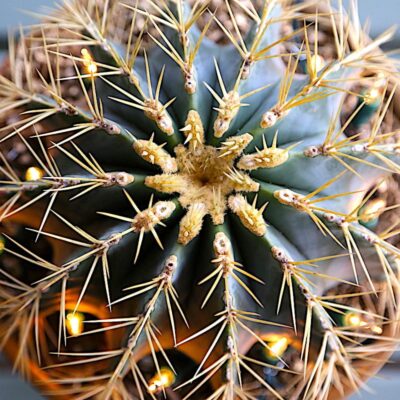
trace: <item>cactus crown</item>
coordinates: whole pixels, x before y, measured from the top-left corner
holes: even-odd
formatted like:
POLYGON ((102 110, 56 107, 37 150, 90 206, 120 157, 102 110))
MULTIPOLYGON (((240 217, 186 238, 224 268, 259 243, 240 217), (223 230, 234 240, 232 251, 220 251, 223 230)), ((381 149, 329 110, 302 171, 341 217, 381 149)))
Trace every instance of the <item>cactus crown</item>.
POLYGON ((398 172, 398 147, 386 122, 396 92, 394 68, 378 47, 392 36, 390 30, 372 42, 365 37, 355 15, 346 15, 339 0, 339 18, 327 2, 316 12, 309 3, 272 0, 211 2, 193 1, 66 1, 30 31, 21 30, 18 44, 12 42, 8 71, 0 77, 2 150, 1 215, 5 243, 0 291, 0 343, 10 349, 16 345, 15 366, 27 374, 30 365, 52 367, 42 382, 56 398, 156 398, 161 392, 168 398, 230 399, 277 398, 323 399, 357 389, 369 373, 360 366, 366 356, 376 357, 382 349, 376 342, 391 343, 388 327, 395 325, 398 295, 397 260, 400 251, 386 240, 397 234, 395 225, 379 235, 359 222, 372 220, 378 212, 366 208, 387 177, 398 172), (325 29, 336 45, 331 59, 321 56, 317 34, 325 29), (349 113, 345 105, 350 97, 358 102, 349 113))

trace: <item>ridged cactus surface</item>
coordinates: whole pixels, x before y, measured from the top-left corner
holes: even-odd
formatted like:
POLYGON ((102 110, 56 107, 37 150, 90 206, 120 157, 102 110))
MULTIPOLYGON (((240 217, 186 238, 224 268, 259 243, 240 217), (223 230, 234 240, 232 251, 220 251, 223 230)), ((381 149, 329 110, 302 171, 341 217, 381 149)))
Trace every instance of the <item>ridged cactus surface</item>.
POLYGON ((374 366, 361 363, 378 358, 393 345, 399 293, 398 249, 385 240, 398 233, 396 225, 378 234, 365 224, 376 216, 367 206, 389 176, 398 172, 398 147, 385 123, 396 93, 394 68, 378 47, 390 38, 391 31, 371 42, 362 31, 353 10, 348 16, 339 1, 336 11, 323 1, 320 9, 299 1, 294 4, 277 0, 216 2, 188 1, 66 1, 36 25, 20 32, 18 41, 11 41, 9 64, 0 78, 1 156, 1 211, 3 252, 0 273, 0 344, 20 371, 41 387, 44 394, 67 399, 314 399, 340 398, 360 387, 374 366), (319 54, 318 33, 324 29, 330 33, 335 56, 328 60, 319 54), (344 107, 349 96, 357 101, 351 111, 344 107))

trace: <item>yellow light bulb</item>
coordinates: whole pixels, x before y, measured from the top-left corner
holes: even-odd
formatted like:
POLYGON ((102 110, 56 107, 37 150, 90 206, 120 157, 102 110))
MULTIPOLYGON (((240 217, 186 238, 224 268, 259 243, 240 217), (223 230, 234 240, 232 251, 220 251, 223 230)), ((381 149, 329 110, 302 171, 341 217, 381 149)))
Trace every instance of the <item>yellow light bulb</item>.
POLYGON ((67 314, 66 319, 66 326, 68 333, 72 336, 78 336, 83 333, 84 327, 83 329, 84 315, 80 313, 75 312, 75 313, 72 312, 67 314))
POLYGON ((43 176, 44 174, 42 170, 40 168, 36 167, 29 167, 26 171, 25 176, 25 180, 28 181, 36 181, 40 180, 43 176))
POLYGON ((311 56, 311 65, 314 72, 315 73, 317 73, 323 69, 325 65, 325 61, 322 56, 315 54, 311 56))
POLYGON ((366 322, 362 317, 360 314, 354 313, 350 313, 346 314, 344 321, 345 325, 350 327, 357 328, 369 329, 370 330, 374 333, 379 335, 383 332, 382 328, 376 325, 371 325, 366 322))
POLYGON ((367 105, 373 104, 381 95, 380 89, 378 88, 371 88, 371 89, 367 91, 364 95, 364 100, 367 105))
POLYGON ((272 340, 268 342, 268 348, 266 351, 268 357, 277 358, 279 358, 284 354, 288 347, 290 343, 288 338, 284 337, 279 337, 277 338, 272 340))
POLYGON ((161 368, 160 372, 156 374, 153 378, 151 378, 148 384, 148 389, 150 393, 157 393, 164 389, 164 388, 169 387, 175 382, 175 376, 173 372, 168 368, 161 368))
POLYGON ((363 327, 367 325, 367 324, 363 319, 361 315, 357 313, 347 313, 345 317, 345 324, 346 326, 355 327, 363 327))
POLYGON ((347 319, 348 324, 351 326, 357 327, 362 325, 362 320, 360 316, 355 314, 349 314, 346 319, 347 319))
POLYGON ((87 73, 92 75, 96 73, 98 69, 96 63, 94 62, 92 57, 88 50, 86 48, 82 48, 84 49, 81 49, 81 54, 83 59, 83 63, 85 67, 85 69, 87 73))
POLYGON ((0 236, 0 256, 3 252, 5 247, 5 242, 3 236, 0 236))

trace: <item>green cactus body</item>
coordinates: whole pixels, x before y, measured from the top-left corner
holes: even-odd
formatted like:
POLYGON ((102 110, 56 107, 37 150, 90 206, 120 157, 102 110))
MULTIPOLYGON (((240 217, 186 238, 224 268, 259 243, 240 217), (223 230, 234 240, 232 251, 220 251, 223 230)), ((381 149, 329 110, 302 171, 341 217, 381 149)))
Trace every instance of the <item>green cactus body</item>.
MULTIPOLYGON (((249 29, 243 35, 229 6, 225 9, 234 27, 231 32, 214 16, 200 29, 196 22, 209 12, 199 1, 192 8, 184 1, 129 5, 90 1, 86 4, 67 2, 43 23, 43 34, 39 36, 47 70, 40 91, 31 85, 36 72, 26 56, 34 47, 21 49, 25 57, 22 79, 1 77, 2 113, 21 108, 26 112, 14 126, 4 126, 2 144, 17 139, 27 147, 42 175, 26 182, 3 155, 2 219, 5 227, 5 252, 36 271, 25 280, 2 269, 6 283, 0 287, 0 316, 4 345, 13 335, 24 352, 16 358, 17 367, 45 352, 39 319, 56 302, 55 349, 67 359, 50 369, 64 386, 77 379, 82 385, 65 393, 67 398, 154 398, 164 391, 167 398, 247 399, 254 398, 328 398, 333 388, 358 387, 363 379, 353 364, 366 336, 373 340, 370 325, 378 332, 390 316, 352 307, 345 299, 377 292, 382 282, 389 288, 385 307, 393 311, 398 297, 397 249, 358 222, 365 194, 389 175, 398 172, 397 145, 386 142, 378 127, 388 109, 384 102, 378 110, 376 129, 365 137, 344 135, 357 111, 344 124, 340 119, 342 106, 354 80, 363 69, 381 70, 370 60, 381 40, 348 51, 343 31, 338 30, 338 58, 317 69, 312 56, 319 50, 306 43, 284 63, 278 49, 283 42, 296 39, 297 31, 282 39, 281 20, 293 18, 302 8, 283 6, 277 1, 241 4, 249 29), (90 352, 80 347, 79 364, 72 361, 75 338, 68 338, 66 312, 76 316, 93 297, 102 302, 105 315, 92 331, 85 323, 83 337, 101 333, 114 335, 114 347, 90 352), (114 42, 107 28, 112 9, 122 6, 133 22, 128 44, 114 42), (7 230, 7 223, 30 227, 39 241, 47 239, 53 247, 53 259, 46 259, 7 230), (81 93, 76 103, 62 95, 59 66, 49 61, 63 59, 74 65, 72 81, 81 93), (173 363, 175 353, 187 356, 196 366, 191 377, 173 363), (221 46, 207 36, 211 25, 220 26, 229 43, 221 46), (369 320, 354 330, 343 316, 352 312, 369 320), (150 382, 139 363, 148 356, 154 365, 155 378, 150 382), (298 372, 275 346, 293 353, 301 368, 298 372), (307 73, 298 72, 299 53, 306 54, 307 73), (147 17, 147 25, 135 35, 135 18, 147 17), (278 376, 294 372, 292 386, 282 383, 278 376), (18 315, 28 328, 26 336, 13 318, 18 315), (278 370, 277 377, 269 379, 259 369, 278 370), (341 284, 354 289, 348 297, 340 295, 341 284), (83 49, 80 55, 71 55, 65 50, 73 46, 83 49), (259 345, 261 357, 248 355, 259 345), (60 33, 58 38, 46 33, 53 28, 60 33), (25 135, 38 125, 42 127, 36 134, 25 135), (154 44, 143 49, 145 36, 154 44), (100 362, 100 375, 92 372, 100 362), (172 398, 169 386, 176 388, 172 398), (96 14, 96 2, 102 11, 96 14)), ((62 390, 52 394, 63 398, 62 390)))

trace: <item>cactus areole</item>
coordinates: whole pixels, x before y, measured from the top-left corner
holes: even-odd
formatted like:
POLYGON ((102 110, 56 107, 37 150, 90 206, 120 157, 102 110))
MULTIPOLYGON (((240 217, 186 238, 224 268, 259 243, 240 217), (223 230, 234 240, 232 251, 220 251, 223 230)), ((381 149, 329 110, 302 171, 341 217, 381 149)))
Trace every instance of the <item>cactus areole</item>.
POLYGON ((339 0, 336 11, 324 0, 318 10, 305 3, 274 0, 246 1, 65 0, 54 12, 42 17, 40 24, 20 31, 17 41, 11 38, 9 57, 0 80, 1 205, 0 344, 17 369, 47 395, 60 399, 338 399, 355 390, 385 362, 397 333, 399 291, 398 264, 399 251, 389 240, 399 232, 395 225, 382 232, 372 230, 386 206, 375 195, 384 189, 385 179, 399 172, 399 149, 389 123, 396 97, 396 70, 378 46, 391 38, 391 30, 372 41, 365 36, 353 11, 348 16, 339 0), (319 41, 323 35, 330 37, 330 58, 319 41))

